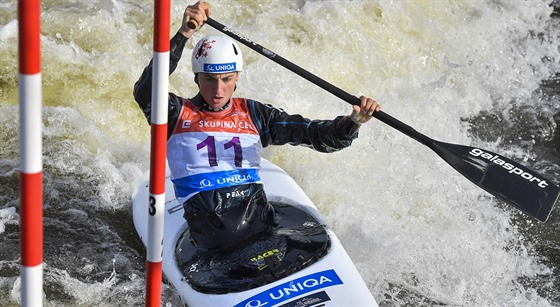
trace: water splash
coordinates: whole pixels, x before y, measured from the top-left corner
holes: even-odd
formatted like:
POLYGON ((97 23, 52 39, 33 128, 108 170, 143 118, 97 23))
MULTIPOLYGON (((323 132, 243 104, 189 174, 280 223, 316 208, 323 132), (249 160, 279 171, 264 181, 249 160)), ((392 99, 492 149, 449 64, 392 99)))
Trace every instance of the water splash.
MULTIPOLYGON (((213 1, 213 17, 348 92, 376 97, 385 111, 437 140, 480 145, 558 175, 557 103, 535 94, 542 81, 559 72, 558 23, 549 18, 553 11, 546 1, 288 1, 213 1), (535 122, 543 123, 534 129, 523 129, 535 122)), ((268 148, 264 154, 287 170, 309 195, 334 228, 378 300, 384 305, 557 305, 559 290, 544 283, 558 275, 542 257, 543 248, 527 230, 545 233, 465 180, 425 147, 374 120, 363 127, 353 147, 332 155, 322 155, 299 147, 268 148)), ((131 96, 132 86, 151 56, 152 2, 99 0, 77 3, 54 0, 43 1, 42 49, 43 58, 46 248, 46 266, 52 288, 47 289, 47 304, 142 304, 145 252, 134 231, 129 210, 133 190, 146 175, 149 127, 131 96), (77 290, 93 285, 95 298, 77 290)), ((236 93, 315 118, 329 118, 350 112, 349 106, 273 63, 243 47, 246 66, 236 93)), ((15 0, 0 3, 0 213, 17 207, 18 128, 17 117, 17 36, 15 0)), ((0 294, 16 305, 18 294, 11 286, 17 273, 17 231, 14 218, 7 218, 0 242, 13 253, 0 252, 0 294)), ((187 55, 195 39, 188 42, 184 57, 171 79, 171 90, 188 98, 197 92, 187 55)), ((184 4, 173 2, 171 31, 178 29, 184 4)), ((164 304, 178 304, 171 288, 165 288, 164 304)), ((214 31, 205 26, 196 38, 214 31)))

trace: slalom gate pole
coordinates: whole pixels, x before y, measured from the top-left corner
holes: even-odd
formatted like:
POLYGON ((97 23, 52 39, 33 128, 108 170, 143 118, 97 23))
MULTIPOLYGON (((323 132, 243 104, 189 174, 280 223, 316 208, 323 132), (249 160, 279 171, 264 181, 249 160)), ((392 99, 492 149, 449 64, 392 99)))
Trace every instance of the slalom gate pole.
POLYGON ((166 167, 166 149, 167 143, 168 111, 167 107, 169 80, 169 57, 170 45, 169 41, 170 29, 170 0, 155 0, 154 11, 153 64, 152 102, 151 117, 151 136, 150 165, 148 223, 146 288, 146 306, 159 307, 161 302, 163 238, 164 230, 164 218, 166 167))
POLYGON ((19 115, 20 125, 19 129, 20 153, 20 241, 21 263, 20 267, 21 283, 21 306, 43 306, 43 223, 42 142, 42 107, 40 29, 41 0, 18 0, 18 21, 19 85, 19 115))

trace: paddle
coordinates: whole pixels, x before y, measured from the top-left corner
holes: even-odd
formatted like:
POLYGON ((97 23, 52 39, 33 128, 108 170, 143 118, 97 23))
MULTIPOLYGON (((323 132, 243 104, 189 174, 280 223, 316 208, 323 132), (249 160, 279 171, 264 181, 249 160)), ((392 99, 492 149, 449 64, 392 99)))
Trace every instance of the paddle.
MULTIPOLYGON (((411 127, 403 123, 384 112, 378 111, 373 114, 374 117, 425 145, 429 147, 451 166, 468 179, 491 194, 514 206, 527 214, 545 222, 555 204, 560 202, 560 188, 536 172, 516 162, 487 150, 461 145, 446 143, 434 140, 418 132, 411 127)), ((359 98, 344 91, 285 59, 280 56, 232 30, 211 18, 207 18, 206 23, 221 32, 233 38, 284 67, 352 105, 360 105, 359 98)), ((198 27, 194 20, 189 20, 189 26, 193 28, 198 27)))

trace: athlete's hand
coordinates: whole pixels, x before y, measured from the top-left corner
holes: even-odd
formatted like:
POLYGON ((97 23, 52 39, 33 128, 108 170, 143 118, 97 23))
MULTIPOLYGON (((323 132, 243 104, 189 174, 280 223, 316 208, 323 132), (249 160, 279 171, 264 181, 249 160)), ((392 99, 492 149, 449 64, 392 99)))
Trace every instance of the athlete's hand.
POLYGON ((374 99, 363 96, 360 96, 361 106, 353 105, 353 110, 351 116, 352 121, 358 124, 362 124, 368 121, 373 117, 373 113, 380 110, 380 106, 374 99))
POLYGON ((195 32, 202 26, 204 22, 210 14, 210 8, 208 4, 202 1, 198 1, 198 2, 192 5, 187 6, 184 12, 181 27, 179 30, 185 37, 190 38, 194 32, 195 32), (192 19, 197 22, 198 26, 196 29, 190 29, 187 22, 192 19))

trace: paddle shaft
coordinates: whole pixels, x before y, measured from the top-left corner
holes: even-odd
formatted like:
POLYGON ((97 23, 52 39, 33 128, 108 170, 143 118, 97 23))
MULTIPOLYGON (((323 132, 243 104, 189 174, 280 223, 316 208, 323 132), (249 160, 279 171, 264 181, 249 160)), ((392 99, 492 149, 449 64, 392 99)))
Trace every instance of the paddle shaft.
MULTIPOLYGON (((195 29, 197 28, 199 24, 198 23, 195 19, 191 19, 187 21, 187 26, 191 29, 195 29)), ((208 8, 209 10, 209 4, 206 2, 202 2, 203 9, 207 10, 208 8)))
MULTIPOLYGON (((360 105, 360 99, 354 95, 347 92, 302 68, 260 45, 252 41, 244 36, 237 33, 220 23, 209 17, 204 22, 217 30, 235 39, 255 51, 284 67, 348 103, 354 105, 360 105)), ((425 145, 430 146, 433 142, 433 140, 386 113, 382 111, 378 111, 373 114, 374 117, 425 145)), ((193 23, 195 29, 197 24, 193 23)))
MULTIPOLYGON (((528 214, 544 222, 546 221, 553 207, 560 202, 560 188, 532 170, 514 161, 488 151, 472 147, 435 141, 384 112, 376 111, 372 116, 425 145, 431 149, 461 174, 484 190, 509 203, 528 214)), ((235 39, 248 47, 300 76, 348 103, 354 105, 361 105, 360 99, 335 86, 247 38, 235 32, 218 22, 208 17, 206 23, 221 32, 235 39)))

